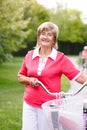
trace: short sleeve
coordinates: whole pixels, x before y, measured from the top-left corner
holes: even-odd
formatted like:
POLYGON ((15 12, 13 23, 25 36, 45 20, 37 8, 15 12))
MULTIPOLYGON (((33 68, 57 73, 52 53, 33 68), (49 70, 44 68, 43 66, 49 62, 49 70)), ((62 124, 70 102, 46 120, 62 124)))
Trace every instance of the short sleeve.
POLYGON ((62 64, 62 73, 66 76, 71 80, 72 80, 80 73, 80 69, 79 71, 75 66, 70 60, 67 56, 64 55, 63 57, 62 64))
POLYGON ((18 76, 24 75, 27 76, 28 70, 28 66, 27 68, 28 64, 30 64, 32 57, 33 51, 29 51, 26 55, 23 61, 20 69, 18 73, 18 76))
POLYGON ((22 63, 21 67, 18 73, 18 76, 25 75, 26 77, 27 73, 26 63, 26 59, 25 57, 22 63))

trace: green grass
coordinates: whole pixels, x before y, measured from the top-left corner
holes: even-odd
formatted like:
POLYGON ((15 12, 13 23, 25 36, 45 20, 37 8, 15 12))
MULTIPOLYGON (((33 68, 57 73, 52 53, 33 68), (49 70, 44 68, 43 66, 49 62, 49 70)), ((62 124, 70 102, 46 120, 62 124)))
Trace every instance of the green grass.
MULTIPOLYGON (((13 60, 13 62, 7 62, 0 65, 0 130, 21 130, 21 125, 22 109, 22 101, 24 89, 24 85, 19 84, 17 80, 17 73, 21 65, 22 58, 20 57, 15 57, 13 60)), ((69 82, 67 78, 63 76, 62 79, 62 84, 63 88, 62 89, 66 92, 69 87, 69 82)))
POLYGON ((20 67, 20 66, 22 59, 23 58, 14 58, 13 62, 10 62, 4 63, 1 65, 0 66, 0 130, 20 130, 21 128, 21 122, 22 106, 22 99, 24 88, 24 86, 20 85, 17 80, 17 73, 20 67))
POLYGON ((70 86, 70 82, 68 78, 63 75, 61 81, 62 91, 67 92, 70 86))

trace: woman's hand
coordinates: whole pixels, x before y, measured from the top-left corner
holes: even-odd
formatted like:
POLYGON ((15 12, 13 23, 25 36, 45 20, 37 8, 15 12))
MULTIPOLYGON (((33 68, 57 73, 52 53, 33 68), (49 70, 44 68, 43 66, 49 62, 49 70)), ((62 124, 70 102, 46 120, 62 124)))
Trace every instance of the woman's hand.
POLYGON ((30 77, 29 80, 29 86, 30 84, 33 88, 34 87, 38 86, 38 79, 36 78, 30 77))
POLYGON ((18 81, 23 84, 32 85, 30 86, 34 87, 38 86, 38 79, 34 77, 28 77, 23 75, 19 75, 21 76, 18 76, 18 81))

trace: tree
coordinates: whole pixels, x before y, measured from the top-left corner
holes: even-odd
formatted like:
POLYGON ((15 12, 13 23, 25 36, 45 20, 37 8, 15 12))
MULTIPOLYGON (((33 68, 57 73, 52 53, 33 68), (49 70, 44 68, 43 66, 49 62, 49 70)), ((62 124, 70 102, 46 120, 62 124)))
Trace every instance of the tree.
POLYGON ((84 25, 81 18, 81 12, 77 10, 73 9, 69 9, 65 8, 62 6, 58 4, 56 12, 55 11, 51 18, 52 21, 56 23, 59 27, 59 32, 60 30, 59 36, 59 40, 62 41, 66 42, 67 40, 67 42, 76 43, 76 42, 80 43, 84 42, 84 40, 82 36, 82 29, 84 25))
MULTIPOLYGON (((12 56, 11 53, 13 51, 19 50, 17 49, 19 48, 21 43, 22 43, 24 35, 22 29, 23 27, 22 22, 24 25, 25 21, 22 21, 23 10, 23 6, 20 5, 24 3, 21 3, 21 0, 17 1, 17 0, 16 1, 10 0, 3 0, 0 5, 0 26, 1 24, 0 31, 0 63, 9 59, 11 59, 12 56)), ((25 25, 26 27, 26 24, 25 25)))
POLYGON ((83 31, 82 36, 84 40, 84 42, 87 46, 87 24, 84 24, 83 28, 82 26, 82 33, 83 31))
POLYGON ((34 41, 35 41, 36 35, 36 29, 37 27, 41 22, 49 19, 49 16, 47 10, 39 5, 37 3, 35 0, 2 0, 0 2, 0 63, 5 61, 9 59, 11 59, 13 50, 14 51, 18 51, 21 47, 22 48, 26 47, 29 42, 33 40, 34 41))

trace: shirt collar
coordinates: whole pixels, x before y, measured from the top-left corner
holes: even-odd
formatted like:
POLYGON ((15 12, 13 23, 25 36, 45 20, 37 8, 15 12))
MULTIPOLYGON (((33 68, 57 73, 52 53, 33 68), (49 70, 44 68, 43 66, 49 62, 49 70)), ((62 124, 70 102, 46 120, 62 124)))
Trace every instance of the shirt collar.
MULTIPOLYGON (((51 54, 47 56, 54 60, 56 59, 57 54, 57 50, 53 48, 51 53, 49 53, 51 54)), ((32 59, 33 59, 38 56, 40 57, 39 52, 39 47, 35 49, 33 53, 32 59)))

